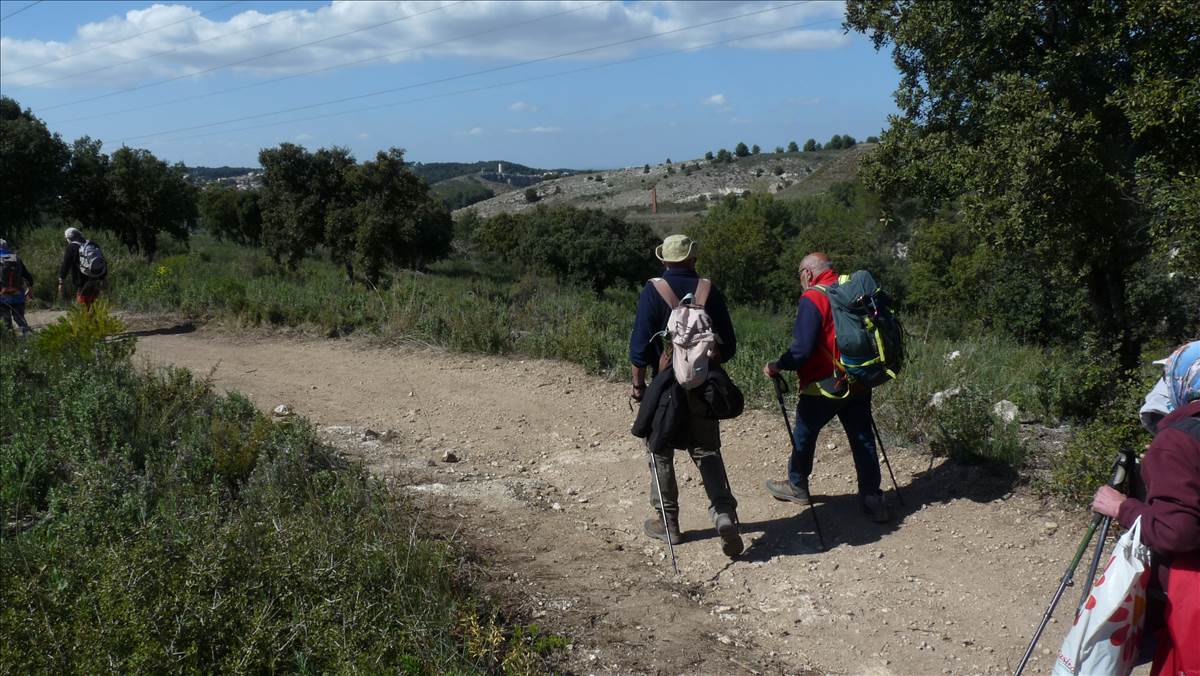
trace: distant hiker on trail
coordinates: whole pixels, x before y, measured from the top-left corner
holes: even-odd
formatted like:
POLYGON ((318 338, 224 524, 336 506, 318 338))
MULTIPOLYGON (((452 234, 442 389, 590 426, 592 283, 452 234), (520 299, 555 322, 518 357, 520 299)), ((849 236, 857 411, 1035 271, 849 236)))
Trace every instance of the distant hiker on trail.
POLYGON ((76 293, 76 303, 90 307, 106 286, 107 268, 105 260, 98 246, 93 242, 86 239, 81 231, 73 227, 68 227, 64 233, 67 243, 58 274, 58 296, 64 296, 64 282, 69 275, 76 293))
POLYGON ((24 264, 4 239, 0 239, 0 315, 9 329, 13 329, 14 323, 23 336, 29 334, 31 330, 24 316, 26 300, 32 294, 33 277, 24 264))
POLYGON ((835 361, 838 350, 830 301, 822 288, 838 282, 838 276, 828 256, 820 252, 812 252, 802 260, 799 270, 802 292, 792 333, 793 343, 777 360, 764 365, 763 372, 768 378, 775 378, 783 371, 797 371, 802 394, 798 398, 794 436, 795 443, 789 460, 787 480, 767 480, 766 489, 778 500, 807 505, 811 503, 809 483, 819 431, 835 416, 839 418, 848 437, 856 470, 860 506, 875 522, 886 522, 889 518, 881 490, 881 475, 873 429, 871 392, 869 388, 852 384, 850 394, 844 398, 830 398, 821 393, 817 383, 836 377, 835 361))
POLYGON ((1164 380, 1167 392, 1167 415, 1157 422, 1155 436, 1141 462, 1141 476, 1145 485, 1145 500, 1128 497, 1110 486, 1103 486, 1096 492, 1092 505, 1094 512, 1114 518, 1128 530, 1140 516, 1142 541, 1154 554, 1153 562, 1157 575, 1152 577, 1151 588, 1159 584, 1166 595, 1164 626, 1160 631, 1151 674, 1200 674, 1200 341, 1194 341, 1177 349, 1164 363, 1164 380))
POLYGON ((666 265, 662 276, 647 283, 639 296, 629 355, 632 366, 632 399, 645 402, 639 420, 648 412, 653 413, 670 402, 670 415, 654 417, 659 426, 671 428, 670 438, 662 428, 647 436, 653 473, 649 498, 656 517, 645 520, 644 531, 648 536, 674 544, 680 542, 678 490, 673 462, 675 448, 685 448, 698 469, 710 503, 709 514, 721 539, 723 552, 732 558, 744 550, 738 530, 736 510, 737 502, 731 491, 720 450, 721 444, 718 419, 705 415, 710 411, 697 386, 686 389, 676 381, 676 374, 661 338, 674 308, 684 302, 693 302, 707 312, 717 343, 716 353, 708 359, 707 370, 729 360, 736 354, 736 338, 724 296, 709 280, 700 279, 695 269, 698 245, 687 235, 671 235, 656 248, 655 256, 666 265), (646 378, 648 368, 654 378, 648 391, 646 378), (686 393, 677 398, 672 393, 686 393))

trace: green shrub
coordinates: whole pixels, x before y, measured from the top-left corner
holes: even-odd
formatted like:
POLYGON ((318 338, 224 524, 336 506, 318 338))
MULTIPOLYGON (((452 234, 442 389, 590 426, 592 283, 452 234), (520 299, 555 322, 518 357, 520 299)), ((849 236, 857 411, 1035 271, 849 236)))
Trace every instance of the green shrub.
POLYGON ((929 435, 929 450, 936 456, 946 456, 961 462, 995 461, 1019 468, 1024 460, 1026 447, 1019 437, 1016 424, 1006 424, 995 418, 991 410, 992 406, 991 400, 972 387, 963 387, 955 394, 947 397, 933 415, 933 430, 929 435))
POLYGON ((303 419, 271 422, 240 395, 221 396, 183 370, 140 372, 131 367, 129 354, 97 350, 88 361, 79 358, 74 342, 34 344, 0 336, 0 410, 21 412, 0 429, 0 641, 0 673, 141 672, 400 672, 407 673, 544 672, 541 656, 561 649, 562 641, 532 628, 511 628, 473 596, 461 553, 445 541, 422 535, 411 507, 357 467, 345 468, 303 419))

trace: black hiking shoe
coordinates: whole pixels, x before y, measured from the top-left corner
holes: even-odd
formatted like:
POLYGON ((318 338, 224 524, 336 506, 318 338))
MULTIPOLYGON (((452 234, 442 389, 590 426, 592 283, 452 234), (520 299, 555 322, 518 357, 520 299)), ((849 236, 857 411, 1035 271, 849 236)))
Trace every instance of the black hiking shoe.
POLYGON ((781 481, 769 480, 765 484, 766 488, 776 500, 792 502, 798 504, 807 506, 811 504, 810 494, 807 489, 798 488, 792 485, 786 480, 781 481))
POLYGON ((729 514, 722 513, 717 515, 715 519, 715 526, 718 534, 722 542, 722 551, 728 557, 733 558, 739 555, 744 551, 744 547, 735 519, 729 514))
POLYGON ((861 506, 864 513, 866 513, 871 520, 877 523, 886 523, 890 520, 890 516, 882 495, 869 495, 863 497, 861 501, 861 506))
POLYGON ((644 523, 644 530, 645 534, 652 538, 667 542, 673 545, 678 544, 682 541, 682 534, 679 528, 677 518, 668 517, 668 530, 664 530, 663 522, 661 517, 648 519, 644 523), (668 541, 668 532, 671 538, 668 541))

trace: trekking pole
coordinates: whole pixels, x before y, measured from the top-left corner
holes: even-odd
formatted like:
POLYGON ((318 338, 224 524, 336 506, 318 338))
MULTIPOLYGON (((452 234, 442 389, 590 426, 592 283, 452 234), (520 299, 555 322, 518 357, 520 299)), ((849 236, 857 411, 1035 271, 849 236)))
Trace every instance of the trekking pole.
POLYGON ((901 506, 906 506, 903 500, 889 460, 883 445, 881 435, 875 422, 872 416, 872 427, 880 454, 888 471, 893 484, 896 497, 901 506))
MULTIPOLYGON (((1080 612, 1088 597, 1103 554, 1109 531, 1112 521, 1112 517, 1104 516, 1100 525, 1100 538, 1096 546, 1076 612, 1080 612)), ((1114 488, 1121 484, 1126 484, 1122 487, 1127 489, 1130 475, 1130 470, 1134 464, 1134 459, 1131 451, 1124 448, 1121 452, 1122 461, 1122 476, 1119 482, 1110 483, 1114 488)))
MULTIPOLYGON (((1049 621, 1066 588, 1072 584, 1075 570, 1101 522, 1107 518, 1100 514, 1095 514, 1073 558, 1063 576, 1055 593, 1036 630, 1026 651, 1013 675, 1020 676, 1032 655, 1036 645, 1049 621)), ((1126 463, 1128 451, 1123 450, 1119 453, 1114 465, 1111 477, 1108 485, 1113 486, 1119 485, 1124 481, 1126 474, 1126 463)))
MULTIPOLYGON (((787 386, 782 376, 777 375, 772 379, 775 389, 777 397, 785 423, 785 427, 794 453, 799 453, 790 421, 788 417, 785 399, 785 395, 787 391, 787 386)), ((827 550, 817 516, 815 505, 810 495, 809 501, 810 511, 814 525, 814 529, 818 537, 821 548, 823 551, 827 550)))
POLYGON ((648 462, 658 500, 660 514, 663 524, 664 532, 670 555, 673 569, 675 574, 679 574, 676 558, 671 540, 671 536, 660 483, 654 458, 647 439, 645 442, 647 451, 648 462))

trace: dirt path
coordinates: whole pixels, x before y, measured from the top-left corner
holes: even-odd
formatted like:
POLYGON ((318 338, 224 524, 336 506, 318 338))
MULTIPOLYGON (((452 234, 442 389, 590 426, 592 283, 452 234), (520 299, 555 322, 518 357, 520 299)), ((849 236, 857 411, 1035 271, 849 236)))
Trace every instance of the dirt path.
MULTIPOLYGON (((685 543, 677 547, 681 576, 674 577, 664 547, 641 534, 641 522, 651 515, 647 503, 648 472, 642 446, 628 434, 631 417, 622 386, 589 377, 574 365, 463 355, 420 349, 382 349, 341 341, 239 337, 203 330, 139 338, 138 355, 151 363, 183 366, 248 396, 265 411, 285 402, 320 426, 328 437, 382 476, 401 476, 443 528, 455 530, 489 561, 494 589, 520 601, 534 620, 575 637, 568 668, 578 672, 971 674, 1011 672, 1082 531, 1081 517, 1046 511, 1038 500, 1012 487, 1012 478, 929 461, 918 453, 888 446, 906 506, 888 496, 896 517, 890 525, 873 525, 857 513, 853 468, 842 430, 829 428, 820 438, 813 488, 829 552, 818 551, 810 515, 769 497, 761 483, 782 475, 789 447, 779 415, 754 410, 723 426, 724 450, 748 548, 736 562, 724 557, 707 518, 697 472, 684 457, 678 458, 685 543), (393 438, 361 441, 365 429, 396 432, 393 438), (447 450, 459 461, 442 462, 447 450)), ((1060 610, 1041 647, 1058 648, 1070 610, 1060 610)), ((1051 657, 1040 649, 1032 673, 1048 672, 1051 657)), ((1062 607, 1072 606, 1078 591, 1070 591, 1062 607)))

